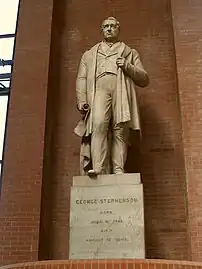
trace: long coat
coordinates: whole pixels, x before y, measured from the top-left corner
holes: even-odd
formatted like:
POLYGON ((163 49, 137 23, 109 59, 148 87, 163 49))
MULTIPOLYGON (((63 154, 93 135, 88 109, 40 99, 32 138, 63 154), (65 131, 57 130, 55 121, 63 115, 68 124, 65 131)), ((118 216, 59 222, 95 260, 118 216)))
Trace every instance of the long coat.
MULTIPOLYGON (((149 81, 147 73, 144 68, 141 62, 138 52, 134 49, 130 48, 122 42, 120 51, 118 56, 125 58, 126 62, 126 66, 124 70, 122 68, 118 68, 117 79, 117 97, 116 104, 117 110, 114 116, 115 118, 114 120, 116 124, 127 122, 130 128, 134 130, 140 130, 140 126, 139 113, 136 95, 135 86, 136 85, 143 87, 147 86, 149 81)), ((97 53, 100 43, 98 43, 93 47, 89 50, 84 53, 81 59, 77 77, 76 85, 77 101, 77 105, 81 107, 83 103, 84 104, 88 104, 90 108, 89 113, 85 119, 79 122, 78 126, 75 129, 75 133, 83 137, 88 137, 92 132, 92 126, 93 104, 96 90, 95 86, 96 82, 96 69, 97 53)), ((82 171, 82 166, 86 166, 90 160, 90 143, 82 143, 81 148, 81 169, 82 171)))

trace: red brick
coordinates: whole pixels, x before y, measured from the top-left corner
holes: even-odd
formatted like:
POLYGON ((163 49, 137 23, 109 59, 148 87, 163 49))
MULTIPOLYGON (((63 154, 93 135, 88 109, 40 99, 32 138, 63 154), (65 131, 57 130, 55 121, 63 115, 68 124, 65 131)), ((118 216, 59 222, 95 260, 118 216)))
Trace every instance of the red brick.
POLYGON ((9 108, 3 172, 0 207, 0 256, 1 264, 6 264, 18 262, 37 260, 38 256, 39 231, 41 203, 41 196, 43 164, 46 116, 46 105, 48 81, 50 44, 52 9, 52 0, 39 1, 21 0, 20 12, 15 53, 15 62, 13 70, 11 93, 9 104, 9 108))
POLYGON ((188 223, 189 221, 190 258, 196 261, 202 261, 201 253, 202 251, 202 229, 200 228, 202 216, 201 206, 202 192, 201 178, 202 174, 201 169, 202 135, 201 137, 202 119, 201 115, 202 107, 202 99, 201 92, 202 78, 201 74, 202 70, 201 56, 202 44, 199 40, 202 34, 201 27, 202 19, 201 15, 202 9, 202 2, 197 0, 190 1, 186 0, 173 1, 172 4, 173 23, 175 38, 175 45, 177 66, 177 70, 179 90, 179 95, 181 111, 183 135, 183 140, 185 160, 186 170, 186 179, 188 198, 188 223))
POLYGON ((138 264, 141 268, 143 268, 147 265, 148 269, 153 268, 160 269, 167 266, 167 268, 177 269, 186 267, 188 269, 194 269, 198 268, 198 269, 202 268, 202 264, 200 263, 196 263, 183 261, 181 262, 177 261, 159 260, 132 260, 123 262, 123 260, 97 261, 96 260, 92 261, 81 261, 83 260, 78 261, 74 260, 73 263, 72 262, 67 260, 68 261, 52 261, 34 262, 17 264, 9 266, 4 267, 0 267, 3 269, 7 269, 11 268, 16 269, 39 269, 44 268, 46 269, 51 267, 53 269, 63 268, 64 269, 71 269, 72 264, 78 265, 78 264, 82 264, 84 269, 87 263, 90 265, 92 269, 94 269, 97 264, 97 263, 104 264, 106 263, 106 267, 109 264, 116 264, 120 266, 120 268, 123 263, 127 265, 131 264, 134 265, 134 269, 138 264))

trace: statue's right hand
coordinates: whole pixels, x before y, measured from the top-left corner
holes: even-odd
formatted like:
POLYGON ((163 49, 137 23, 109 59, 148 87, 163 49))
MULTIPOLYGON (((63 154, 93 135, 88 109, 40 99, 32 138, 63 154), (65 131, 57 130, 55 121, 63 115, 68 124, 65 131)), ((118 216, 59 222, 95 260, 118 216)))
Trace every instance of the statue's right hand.
POLYGON ((87 113, 89 109, 89 105, 85 103, 83 104, 77 105, 77 107, 79 111, 82 115, 87 113))

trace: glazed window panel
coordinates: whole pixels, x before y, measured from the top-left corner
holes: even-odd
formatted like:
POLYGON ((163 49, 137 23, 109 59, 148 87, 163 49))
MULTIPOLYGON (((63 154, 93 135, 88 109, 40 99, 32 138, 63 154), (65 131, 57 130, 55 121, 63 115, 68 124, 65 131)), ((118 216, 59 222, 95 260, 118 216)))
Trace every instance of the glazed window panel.
POLYGON ((0 57, 5 60, 12 59, 13 55, 14 39, 14 37, 11 37, 7 38, 0 38, 0 57))
POLYGON ((17 14, 18 8, 19 0, 0 0, 0 10, 1 14, 0 19, 0 35, 5 34, 15 33, 16 27, 17 14))
MULTIPOLYGON (((2 61, 12 60, 13 56, 14 38, 2 38, 4 39, 0 39, 0 59, 4 60, 2 61)), ((11 65, 7 65, 1 64, 0 67, 0 74, 6 74, 11 73, 11 65)), ((8 79, 2 80, 1 78, 0 83, 0 87, 9 87, 10 85, 10 80, 8 79)))
POLYGON ((6 116, 7 112, 8 96, 0 96, 0 160, 2 160, 3 148, 4 136, 5 130, 6 116))

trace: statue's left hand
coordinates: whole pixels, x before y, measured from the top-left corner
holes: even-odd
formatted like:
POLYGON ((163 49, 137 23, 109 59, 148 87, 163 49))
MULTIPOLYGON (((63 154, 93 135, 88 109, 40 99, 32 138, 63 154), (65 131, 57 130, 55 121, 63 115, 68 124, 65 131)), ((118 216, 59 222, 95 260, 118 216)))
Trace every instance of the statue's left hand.
POLYGON ((125 58, 121 57, 118 57, 116 62, 118 66, 119 67, 124 68, 126 63, 126 62, 125 58))

